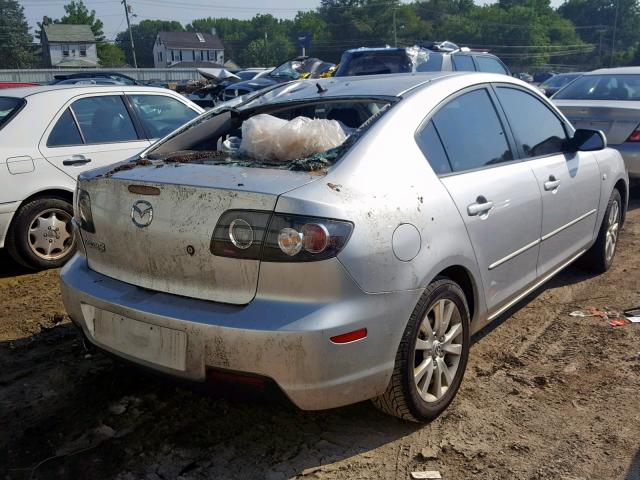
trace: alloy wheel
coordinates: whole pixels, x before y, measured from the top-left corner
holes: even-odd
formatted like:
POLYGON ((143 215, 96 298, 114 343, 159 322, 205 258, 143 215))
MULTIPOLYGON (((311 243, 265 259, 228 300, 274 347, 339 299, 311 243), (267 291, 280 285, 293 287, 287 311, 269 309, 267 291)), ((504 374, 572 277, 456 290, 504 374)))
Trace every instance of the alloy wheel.
POLYGON ((619 230, 619 225, 620 209, 618 201, 614 200, 609 211, 605 243, 605 253, 606 261, 609 262, 612 258, 615 252, 619 230))
POLYGON ((73 246, 74 242, 73 233, 71 229, 71 218, 70 214, 61 209, 53 208, 40 212, 33 220, 29 228, 28 237, 28 243, 30 248, 34 254, 43 259, 49 261, 58 259, 65 256, 73 246))
POLYGON ((452 385, 459 367, 463 346, 463 331, 462 318, 459 310, 455 303, 448 299, 441 299, 434 303, 423 318, 416 341, 414 352, 414 364, 413 377, 419 394, 425 402, 435 402, 441 399, 452 385))

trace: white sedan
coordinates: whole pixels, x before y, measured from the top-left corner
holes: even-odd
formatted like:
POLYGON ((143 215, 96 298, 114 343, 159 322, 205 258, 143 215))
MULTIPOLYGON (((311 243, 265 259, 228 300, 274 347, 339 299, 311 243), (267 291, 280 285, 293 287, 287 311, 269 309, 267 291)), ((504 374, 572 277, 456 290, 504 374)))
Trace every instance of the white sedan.
POLYGON ((78 174, 90 169, 104 166, 124 160, 147 148, 157 139, 163 137, 203 112, 201 108, 178 94, 166 89, 135 86, 46 86, 8 89, 0 93, 0 248, 5 247, 16 261, 31 268, 48 268, 60 266, 73 254, 75 247, 70 222, 73 215, 72 200, 78 174))

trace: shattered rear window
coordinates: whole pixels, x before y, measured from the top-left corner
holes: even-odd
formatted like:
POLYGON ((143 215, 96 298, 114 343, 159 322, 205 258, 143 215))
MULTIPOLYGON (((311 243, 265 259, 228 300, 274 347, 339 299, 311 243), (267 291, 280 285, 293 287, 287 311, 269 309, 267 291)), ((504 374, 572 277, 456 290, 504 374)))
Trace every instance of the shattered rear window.
POLYGON ((335 99, 311 102, 297 102, 291 105, 279 105, 263 106, 251 111, 224 110, 193 123, 177 135, 166 140, 150 151, 143 160, 164 163, 191 163, 291 170, 322 173, 340 158, 357 140, 393 103, 388 99, 335 99))

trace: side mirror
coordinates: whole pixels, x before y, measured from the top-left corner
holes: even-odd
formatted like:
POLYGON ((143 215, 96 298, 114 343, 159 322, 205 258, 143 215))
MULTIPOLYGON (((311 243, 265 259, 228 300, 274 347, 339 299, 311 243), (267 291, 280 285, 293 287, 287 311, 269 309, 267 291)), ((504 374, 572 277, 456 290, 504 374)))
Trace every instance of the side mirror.
POLYGON ((585 129, 577 129, 575 132, 573 137, 568 141, 569 151, 596 151, 603 150, 607 145, 606 137, 602 131, 585 129))

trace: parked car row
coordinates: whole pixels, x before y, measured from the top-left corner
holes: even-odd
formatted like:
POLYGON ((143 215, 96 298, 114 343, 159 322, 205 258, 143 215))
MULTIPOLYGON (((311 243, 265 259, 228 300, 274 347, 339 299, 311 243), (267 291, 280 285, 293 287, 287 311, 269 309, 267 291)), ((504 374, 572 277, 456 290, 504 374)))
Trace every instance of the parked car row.
MULTIPOLYGON (((628 204, 629 178, 621 153, 640 140, 636 104, 640 95, 640 69, 601 70, 580 76, 548 100, 539 89, 512 77, 496 57, 443 44, 404 49, 359 49, 347 52, 334 76, 310 81, 276 83, 206 112, 183 96, 170 90, 136 86, 53 86, 10 89, 0 95, 0 197, 0 242, 18 262, 36 269, 64 265, 61 275, 63 301, 68 313, 89 344, 127 360, 178 378, 202 383, 221 370, 277 386, 301 409, 331 408, 368 399, 385 412, 410 421, 427 421, 439 415, 455 397, 466 369, 471 336, 574 261, 597 273, 611 268, 628 204), (307 154, 291 159, 261 152, 288 128, 307 154), (340 137, 329 150, 313 149, 318 136, 340 137), (297 134, 303 128, 316 128, 308 138, 297 134), (617 149, 606 148, 608 135, 617 149)), ((634 152, 625 155, 631 175, 636 175, 634 152)))

